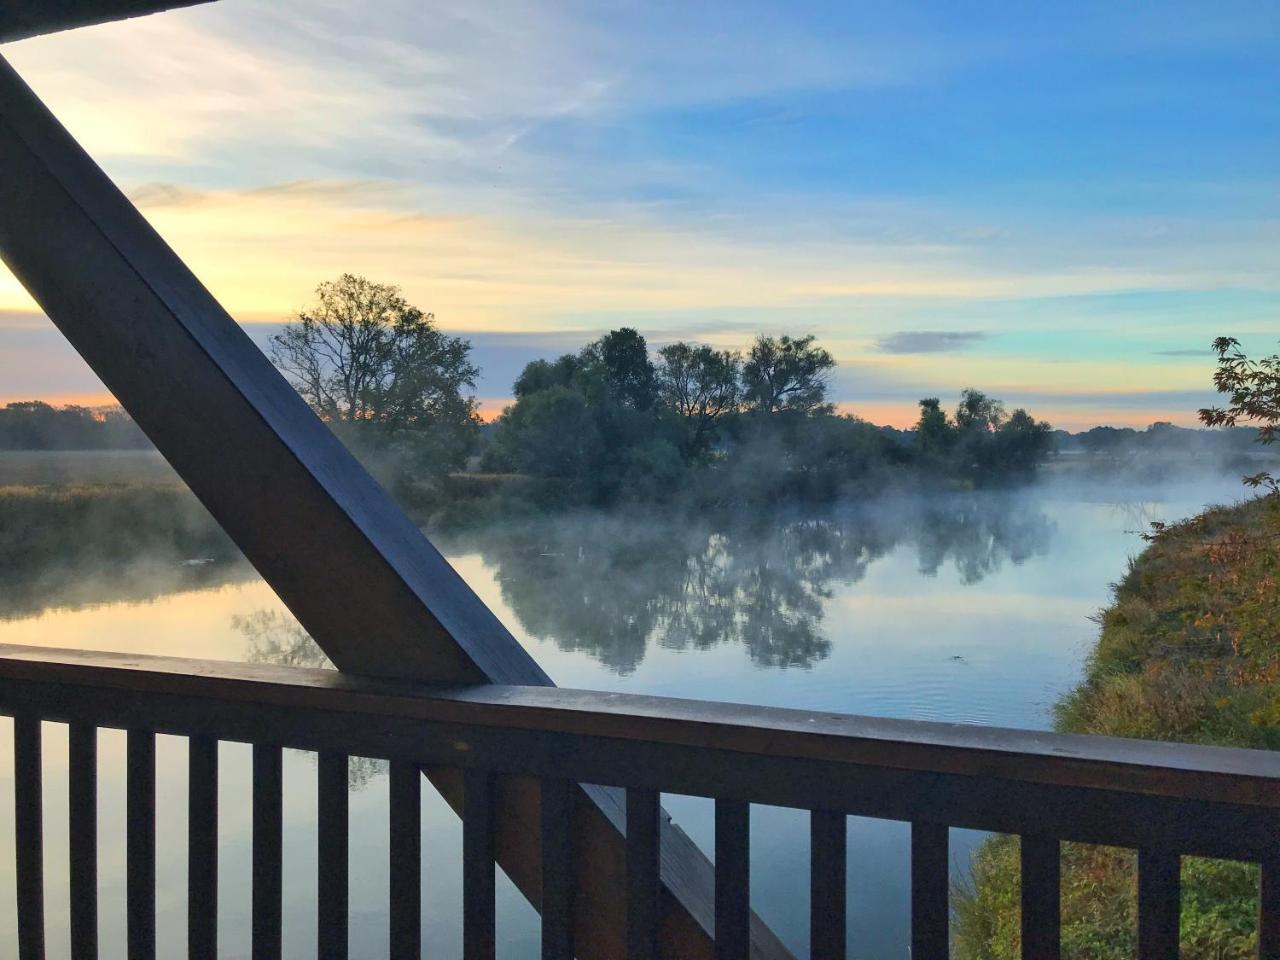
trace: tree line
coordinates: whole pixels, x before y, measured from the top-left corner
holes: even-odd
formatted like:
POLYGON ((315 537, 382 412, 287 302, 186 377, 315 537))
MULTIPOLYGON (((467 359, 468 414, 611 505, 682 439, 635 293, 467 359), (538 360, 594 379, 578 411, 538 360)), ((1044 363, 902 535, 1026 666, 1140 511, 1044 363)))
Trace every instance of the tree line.
POLYGON ((386 481, 399 488, 460 490, 447 482, 466 468, 495 482, 481 488, 545 505, 610 505, 621 500, 735 502, 788 498, 828 500, 850 492, 865 493, 910 480, 973 486, 1025 481, 1051 450, 1050 427, 1019 409, 1008 415, 1000 402, 976 390, 965 390, 953 416, 934 398, 922 400, 920 422, 912 432, 879 427, 837 411, 827 395, 836 360, 810 335, 760 335, 742 352, 681 341, 652 350, 643 335, 628 326, 611 332, 575 352, 528 363, 512 385, 513 401, 491 425, 482 426, 474 399, 466 395, 478 376, 467 340, 440 332, 432 315, 409 304, 398 289, 349 274, 319 286, 315 302, 272 340, 272 357, 306 400, 386 481))
MULTIPOLYGON (((347 273, 317 288, 315 301, 271 340, 271 359, 312 408, 395 493, 431 498, 491 491, 548 506, 689 497, 699 503, 748 502, 792 497, 818 501, 915 482, 975 486, 1025 481, 1052 450, 1049 425, 976 390, 965 390, 952 414, 935 398, 923 399, 916 428, 904 431, 875 425, 836 409, 828 395, 835 358, 810 335, 760 335, 740 352, 682 341, 652 349, 638 330, 623 327, 554 360, 536 360, 527 364, 512 386, 513 401, 491 425, 482 423, 473 393, 479 375, 468 340, 441 332, 432 315, 408 303, 398 288, 347 273), (460 473, 470 475, 471 485, 457 483, 460 473)), ((125 415, 18 403, 0 412, 0 446, 82 449, 103 445, 146 446, 141 434, 125 415)))
POLYGON ((24 401, 10 403, 0 408, 0 450, 77 450, 146 449, 150 447, 149 441, 129 416, 116 406, 98 409, 75 405, 56 407, 42 401, 24 401))

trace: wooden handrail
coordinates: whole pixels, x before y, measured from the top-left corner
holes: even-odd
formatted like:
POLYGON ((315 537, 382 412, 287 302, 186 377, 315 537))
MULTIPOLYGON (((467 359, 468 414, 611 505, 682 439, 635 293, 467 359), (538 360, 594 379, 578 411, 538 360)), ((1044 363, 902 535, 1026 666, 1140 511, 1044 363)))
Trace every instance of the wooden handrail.
POLYGON ((997 830, 1130 845, 1160 837, 1192 852, 1252 858, 1265 852, 1280 822, 1280 755, 1273 752, 879 718, 560 688, 500 686, 435 687, 313 669, 0 644, 0 710, 13 713, 29 703, 44 717, 125 726, 142 723, 157 730, 406 759, 603 783, 997 830))
MULTIPOLYGON (((1280 957, 1277 838, 1280 834, 1280 755, 1268 752, 909 721, 557 688, 498 686, 437 687, 305 668, 0 645, 0 713, 15 716, 21 956, 39 957, 43 948, 39 803, 40 719, 70 722, 83 757, 92 758, 94 727, 123 727, 129 734, 129 932, 131 957, 155 957, 154 743, 157 732, 191 737, 193 896, 216 885, 215 749, 218 739, 254 744, 254 955, 278 954, 281 925, 281 747, 320 753, 320 956, 346 958, 346 756, 369 756, 391 760, 391 935, 398 955, 416 956, 420 946, 418 769, 462 784, 464 941, 467 958, 494 957, 494 864, 506 825, 494 814, 501 790, 532 790, 539 808, 542 869, 535 900, 544 912, 543 957, 570 960, 576 935, 595 929, 578 921, 601 877, 625 887, 625 954, 633 960, 671 955, 659 937, 666 835, 675 829, 658 811, 663 791, 715 798, 714 950, 718 958, 745 960, 760 955, 749 900, 750 804, 791 806, 811 812, 811 927, 815 960, 843 957, 846 921, 845 816, 856 815, 910 821, 912 942, 915 955, 945 957, 948 940, 949 828, 953 825, 1022 835, 1022 929, 1028 957, 1059 956, 1059 843, 1068 840, 1127 846, 1138 850, 1140 955, 1177 957, 1179 856, 1186 854, 1234 858, 1262 863, 1259 957, 1280 957), (580 785, 607 811, 613 796, 625 800, 612 814, 625 842, 625 860, 602 873, 598 850, 580 843, 573 792, 580 785)), ((93 844, 83 840, 81 867, 72 873, 72 921, 82 944, 96 943, 93 844)), ((188 935, 193 957, 215 957, 216 929, 196 923, 188 935)), ((93 818, 93 790, 83 770, 71 772, 79 819, 93 818)))

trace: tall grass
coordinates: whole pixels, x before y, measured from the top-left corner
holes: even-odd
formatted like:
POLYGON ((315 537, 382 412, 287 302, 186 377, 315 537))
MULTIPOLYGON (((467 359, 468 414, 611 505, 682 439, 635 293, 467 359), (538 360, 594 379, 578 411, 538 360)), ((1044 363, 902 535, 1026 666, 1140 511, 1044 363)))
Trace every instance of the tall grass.
MULTIPOLYGON (((1182 523, 1154 529, 1148 548, 1132 562, 1114 592, 1114 603, 1099 614, 1100 640, 1087 662, 1084 681, 1055 706, 1055 727, 1069 732, 1274 749, 1280 747, 1280 597, 1276 588, 1280 567, 1280 501, 1272 497, 1214 509, 1182 523)), ((1136 952, 1136 865, 1132 851, 1070 843, 1062 845, 1063 956, 1072 960, 1129 960, 1136 952)), ((1186 960, 1234 960, 1255 955, 1258 868, 1233 862, 1184 858, 1182 872, 1181 956, 1186 960)), ((957 888, 954 900, 956 955, 961 960, 1011 960, 1019 956, 1019 875, 1017 838, 997 835, 982 845, 974 856, 972 878, 957 888)))

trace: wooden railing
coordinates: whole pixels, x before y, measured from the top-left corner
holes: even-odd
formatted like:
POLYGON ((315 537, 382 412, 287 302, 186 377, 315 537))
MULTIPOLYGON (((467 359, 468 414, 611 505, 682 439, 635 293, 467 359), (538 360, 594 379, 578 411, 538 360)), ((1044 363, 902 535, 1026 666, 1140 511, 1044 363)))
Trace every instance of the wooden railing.
POLYGON ((70 924, 73 957, 97 957, 96 737, 99 726, 127 729, 127 954, 133 960, 155 956, 155 734, 190 737, 189 890, 189 956, 202 960, 216 956, 217 742, 253 743, 252 955, 277 958, 281 951, 282 747, 319 753, 319 956, 347 956, 347 756, 390 760, 390 924, 392 957, 415 957, 420 951, 420 770, 448 767, 462 774, 464 955, 470 960, 494 956, 495 785, 507 778, 535 778, 540 787, 542 956, 564 960, 574 956, 575 910, 589 910, 574 879, 590 866, 575 856, 573 784, 619 787, 626 838, 626 956, 646 960, 659 955, 661 791, 715 798, 715 936, 717 957, 746 959, 752 951, 748 889, 749 804, 758 803, 811 810, 811 956, 817 960, 846 957, 846 816, 855 815, 911 822, 912 958, 930 960, 948 956, 948 827, 955 826, 1022 835, 1022 956, 1042 960, 1059 953, 1059 841, 1070 840, 1137 848, 1139 876, 1139 957, 1144 960, 1178 957, 1179 856, 1188 854, 1261 863, 1259 955, 1280 958, 1280 756, 1264 752, 901 721, 551 688, 495 686, 437 689, 318 670, 0 646, 0 712, 14 717, 16 844, 20 957, 43 957, 41 720, 69 723, 70 924))

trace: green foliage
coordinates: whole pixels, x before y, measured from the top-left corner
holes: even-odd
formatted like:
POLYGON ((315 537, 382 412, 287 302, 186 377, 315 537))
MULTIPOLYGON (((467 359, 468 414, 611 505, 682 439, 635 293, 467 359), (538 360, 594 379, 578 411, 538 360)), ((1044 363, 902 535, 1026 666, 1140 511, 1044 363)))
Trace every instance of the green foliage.
POLYGON ((761 335, 757 337, 742 368, 743 396, 751 410, 764 414, 784 411, 812 413, 825 404, 828 373, 836 364, 830 353, 814 344, 815 337, 811 335, 795 338, 785 335, 776 338, 761 335))
POLYGON ((0 486, 0 603, 0 620, 31 616, 50 608, 72 608, 119 600, 147 600, 178 589, 195 589, 253 575, 223 531, 189 491, 177 483, 112 483, 23 486, 0 486))
POLYGON ((955 431, 944 410, 942 410, 939 398, 924 398, 919 401, 921 412, 915 431, 917 448, 921 454, 935 459, 943 456, 952 446, 955 436, 955 431))
POLYGON ((964 429, 949 420, 936 399, 922 402, 922 424, 915 436, 837 414, 826 400, 827 375, 836 362, 812 337, 758 337, 744 362, 734 353, 682 341, 664 346, 651 364, 643 336, 626 327, 555 361, 538 360, 527 365, 514 384, 515 403, 504 411, 482 460, 484 470, 547 480, 538 498, 541 505, 575 503, 607 504, 622 499, 670 501, 677 494, 700 506, 766 502, 786 498, 821 501, 912 484, 975 486, 1026 480, 1050 450, 1049 428, 1020 411, 1005 419, 999 402, 967 390, 962 402, 964 429))
POLYGON ((660 361, 657 370, 659 396, 662 402, 685 422, 687 433, 686 450, 693 455, 703 454, 718 437, 720 424, 736 410, 740 393, 740 358, 729 351, 718 351, 709 346, 677 342, 659 350, 660 361))
POLYGON ((915 429, 916 450, 922 462, 932 471, 961 478, 976 487, 1027 481, 1051 451, 1053 444, 1050 424, 1036 420, 1020 407, 1007 417, 1002 402, 969 387, 963 391, 954 420, 948 418, 937 397, 920 400, 921 413, 915 429))
MULTIPOLYGON (((1239 342, 1235 338, 1221 337, 1214 340, 1212 347, 1218 358, 1218 365, 1213 378, 1216 390, 1230 397, 1227 408, 1212 407, 1199 410, 1200 420, 1208 427, 1233 427, 1241 422, 1258 424, 1256 439, 1260 444, 1272 444, 1280 430, 1280 355, 1271 355, 1255 361, 1242 352, 1239 342)), ((1243 482, 1255 488, 1264 487, 1272 493, 1280 496, 1280 481, 1264 470, 1245 477, 1243 482)))
POLYGON ((527 366, 515 383, 516 402, 503 412, 481 464, 487 470, 518 473, 548 481, 537 494, 543 506, 576 503, 606 504, 621 498, 650 499, 667 495, 682 483, 687 468, 688 428, 686 419, 660 401, 659 373, 649 359, 645 340, 636 331, 623 328, 587 345, 577 355, 566 355, 553 362, 535 361, 527 366))
MULTIPOLYGON (((1056 705, 1056 727, 1069 732, 1280 749, 1280 606, 1274 587, 1280 566, 1275 546, 1280 535, 1280 510, 1274 495, 1232 507, 1214 509, 1183 523, 1157 527, 1148 546, 1115 589, 1114 603, 1100 614, 1100 640, 1088 662, 1084 682, 1056 705)), ((1134 955, 1134 862, 1131 854, 1109 848, 1065 844, 1063 858, 1063 957, 1093 960, 1126 960, 1134 955)), ((1218 960, 1251 957, 1256 949, 1257 867, 1240 863, 1184 858, 1181 927, 1182 955, 1187 960, 1218 960)), ((959 958, 1017 957, 1017 850, 1014 837, 994 837, 975 854, 972 881, 955 900, 959 958)))

